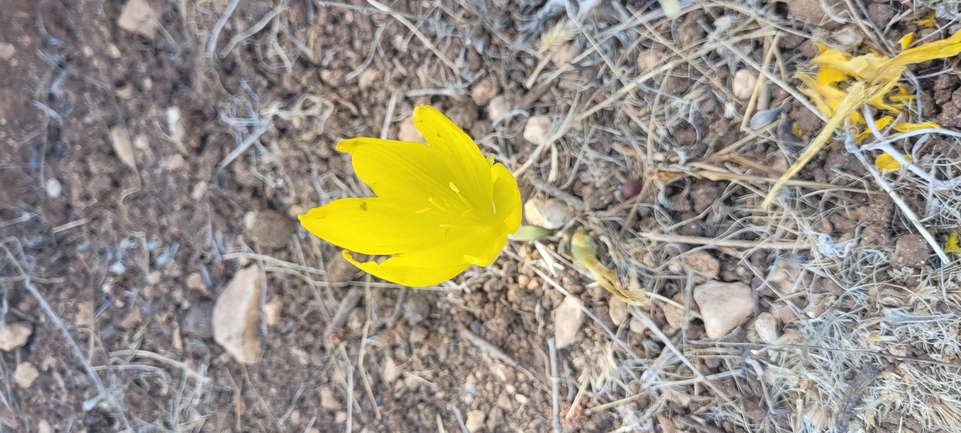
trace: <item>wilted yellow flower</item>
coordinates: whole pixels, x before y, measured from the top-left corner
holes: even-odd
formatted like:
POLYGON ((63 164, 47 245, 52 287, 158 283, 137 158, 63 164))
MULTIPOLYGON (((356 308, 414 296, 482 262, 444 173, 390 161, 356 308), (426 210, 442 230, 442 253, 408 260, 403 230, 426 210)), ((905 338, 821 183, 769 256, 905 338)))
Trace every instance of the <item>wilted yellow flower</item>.
POLYGON ((578 227, 571 239, 571 250, 576 262, 585 268, 597 282, 614 296, 632 305, 645 306, 650 303, 650 298, 645 292, 622 287, 618 282, 616 273, 602 264, 597 258, 597 244, 583 227, 578 227))
MULTIPOLYGON (((865 55, 855 56, 818 44, 819 55, 810 61, 819 68, 813 75, 799 71, 796 75, 803 85, 798 89, 809 97, 816 108, 827 120, 824 128, 792 165, 775 183, 761 204, 761 208, 767 208, 783 185, 796 174, 829 142, 835 131, 847 121, 853 126, 865 126, 865 118, 859 113, 865 104, 893 114, 900 114, 908 103, 914 99, 898 81, 908 66, 925 61, 952 57, 961 53, 961 30, 947 39, 926 43, 913 48, 905 48, 911 44, 911 38, 902 39, 902 51, 892 58, 867 47, 865 55), (897 95, 888 94, 894 88, 898 89, 897 95)), ((899 122, 892 127, 899 131, 908 131, 930 127, 939 127, 933 122, 913 123, 899 122)), ((856 136, 856 141, 860 141, 872 134, 866 130, 856 136)), ((887 121, 882 118, 876 124, 887 121)))
POLYGON ((521 216, 521 199, 515 178, 506 167, 483 155, 472 139, 439 111, 422 104, 413 111, 414 123, 429 144, 369 138, 358 138, 341 141, 336 148, 352 155, 354 169, 358 177, 370 187, 376 197, 339 199, 300 215, 301 224, 313 234, 344 249, 343 256, 359 268, 377 277, 403 285, 419 287, 437 284, 456 276, 472 264, 487 266, 495 260, 507 242, 507 236, 519 227, 521 216), (348 250, 370 255, 391 256, 381 263, 354 261, 348 250))

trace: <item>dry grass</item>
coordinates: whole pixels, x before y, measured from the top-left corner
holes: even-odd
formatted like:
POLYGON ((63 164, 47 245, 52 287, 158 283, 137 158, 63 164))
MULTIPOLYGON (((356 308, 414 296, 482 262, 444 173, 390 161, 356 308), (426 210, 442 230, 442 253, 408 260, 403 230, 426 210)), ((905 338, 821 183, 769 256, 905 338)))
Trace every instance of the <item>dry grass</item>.
MULTIPOLYGON (((755 11, 734 3, 709 2, 684 8, 683 15, 699 9, 717 15, 741 12, 740 17, 705 27, 704 37, 682 51, 657 32, 670 28, 677 37, 678 25, 662 20, 625 20, 607 32, 597 32, 584 22, 569 20, 564 25, 576 28, 573 39, 593 61, 601 84, 585 106, 558 105, 555 117, 579 110, 572 125, 565 124, 564 138, 551 143, 552 157, 534 165, 534 175, 565 188, 576 178, 587 184, 612 185, 622 173, 643 174, 645 190, 660 198, 653 204, 632 203, 630 221, 636 211, 649 225, 625 231, 623 213, 586 211, 583 221, 609 245, 611 262, 622 276, 636 278, 639 285, 658 294, 664 287, 690 285, 684 272, 669 265, 679 250, 701 246, 735 256, 763 282, 769 273, 746 259, 755 254, 790 257, 810 247, 791 293, 776 293, 777 304, 794 309, 800 318, 783 326, 780 339, 770 344, 732 344, 680 340, 681 356, 665 350, 658 359, 638 362, 621 352, 623 333, 575 362, 583 373, 578 389, 589 389, 601 408, 617 407, 625 422, 621 430, 647 429, 659 411, 698 399, 698 382, 733 378, 738 392, 734 399, 758 396, 768 412, 759 420, 750 419, 742 404, 715 397, 700 419, 726 420, 748 431, 841 431, 876 428, 891 415, 900 424, 913 417, 927 430, 938 426, 952 430, 960 421, 948 387, 956 380, 957 349, 952 334, 957 332, 957 265, 941 251, 940 241, 927 233, 949 231, 961 223, 956 206, 958 199, 953 183, 959 168, 956 152, 919 152, 905 134, 852 150, 857 154, 882 148, 889 153, 909 152, 916 165, 898 177, 879 174, 867 157, 859 158, 874 177, 831 186, 821 185, 790 188, 782 195, 783 210, 761 213, 757 206, 770 185, 745 176, 752 167, 727 162, 715 167, 730 171, 731 191, 738 187, 734 205, 708 209, 699 217, 725 228, 713 238, 678 235, 670 217, 672 202, 663 192, 720 153, 723 143, 709 144, 706 151, 689 149, 671 141, 675 131, 698 114, 698 106, 709 93, 722 100, 721 112, 739 123, 746 139, 724 153, 756 152, 772 141, 792 155, 775 131, 746 129, 753 108, 767 109, 772 85, 798 97, 788 78, 797 59, 783 59, 784 53, 756 60, 742 50, 747 42, 768 49, 783 35, 803 33, 765 11, 755 11), (872 249, 859 245, 859 239, 834 239, 816 230, 835 210, 825 210, 824 202, 840 210, 850 207, 846 196, 881 192, 897 203, 896 220, 927 236, 937 258, 935 266, 910 274, 890 267, 891 248, 872 249), (628 54, 606 44, 617 34, 636 41, 631 48, 662 44, 661 67, 648 74, 623 67, 628 54), (761 75, 748 105, 737 100, 715 72, 721 64, 736 70, 741 63, 761 75), (613 134, 620 143, 613 158, 597 152, 593 140, 598 129, 613 134), (686 361, 716 359, 729 369, 706 379, 686 361), (663 88, 669 76, 692 80, 684 94, 667 94, 663 88), (648 410, 635 413, 622 410, 643 394, 654 400, 648 410), (842 292, 819 294, 815 281, 830 279, 842 292), (901 196, 920 197, 910 206, 901 196), (666 171, 680 176, 658 176, 666 171)), ((562 74, 551 74, 562 100, 577 100, 585 83, 562 74)), ((845 14, 862 29, 876 29, 856 9, 845 14)), ((938 3, 938 12, 957 17, 956 3, 938 3)), ((925 131, 913 135, 932 139, 953 132, 925 131)), ((871 39, 886 40, 885 34, 871 34, 871 39)), ((678 341, 665 338, 661 342, 669 347, 678 341)), ((547 27, 546 35, 557 34, 556 27, 547 27)))

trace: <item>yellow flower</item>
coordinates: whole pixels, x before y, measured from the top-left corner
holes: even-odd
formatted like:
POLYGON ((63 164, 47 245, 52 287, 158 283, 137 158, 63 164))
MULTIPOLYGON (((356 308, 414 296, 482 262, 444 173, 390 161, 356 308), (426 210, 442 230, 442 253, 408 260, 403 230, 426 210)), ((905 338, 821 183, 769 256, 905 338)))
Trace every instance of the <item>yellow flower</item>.
POLYGON ((437 284, 456 276, 472 264, 487 266, 495 260, 507 242, 507 236, 519 227, 521 216, 521 199, 515 178, 505 166, 482 154, 472 139, 439 111, 427 105, 420 105, 413 112, 414 123, 429 144, 369 138, 356 138, 338 142, 337 150, 351 154, 356 175, 371 188, 376 197, 339 199, 300 215, 301 224, 310 232, 331 243, 344 248, 343 256, 359 268, 382 279, 409 286, 421 287, 437 284), (381 263, 354 261, 348 250, 370 255, 391 256, 381 263))

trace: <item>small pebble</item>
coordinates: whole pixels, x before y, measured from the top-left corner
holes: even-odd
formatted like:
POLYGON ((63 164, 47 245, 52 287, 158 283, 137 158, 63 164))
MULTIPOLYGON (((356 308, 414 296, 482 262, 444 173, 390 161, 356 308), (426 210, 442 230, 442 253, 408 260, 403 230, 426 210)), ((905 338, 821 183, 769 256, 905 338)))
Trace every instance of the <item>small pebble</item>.
POLYGON ((740 322, 752 315, 754 311, 754 301, 752 289, 744 283, 732 282, 709 281, 693 288, 693 298, 699 308, 708 338, 713 339, 719 339, 738 326, 740 322))
POLYGON ((536 115, 529 118, 522 135, 525 140, 537 145, 543 144, 547 141, 552 125, 551 117, 545 115, 536 115))
POLYGON ((0 324, 0 350, 8 352, 24 345, 32 333, 32 327, 22 323, 16 323, 0 324))
POLYGON ((214 339, 238 362, 249 365, 257 362, 262 353, 260 327, 260 302, 263 284, 261 268, 257 265, 253 265, 236 272, 219 296, 213 309, 212 322, 214 339))
POLYGON ((62 187, 60 182, 55 178, 51 178, 46 181, 45 187, 48 198, 58 198, 62 191, 62 187))
POLYGON ((249 230, 251 237, 262 247, 269 250, 277 250, 285 247, 290 240, 295 228, 294 222, 284 214, 274 210, 265 210, 257 212, 254 216, 254 219, 249 230))
POLYGON ((476 82, 471 89, 471 96, 474 103, 478 106, 484 106, 489 103, 498 90, 497 82, 491 77, 487 77, 476 82))
POLYGON ((609 315, 613 323, 618 326, 626 320, 628 316, 628 304, 624 301, 616 297, 612 297, 609 304, 609 315))
POLYGON ((621 189, 622 197, 625 199, 629 199, 634 197, 638 195, 641 191, 642 184, 638 180, 634 179, 630 179, 622 184, 621 189))
POLYGON ((10 43, 2 42, 0 45, 0 59, 6 61, 11 59, 16 52, 16 49, 14 45, 10 43))
POLYGON ((510 112, 510 105, 505 95, 501 94, 492 98, 487 106, 488 119, 493 120, 500 118, 510 112))
POLYGON ((25 389, 30 387, 39 376, 39 372, 35 366, 27 361, 18 365, 17 366, 14 373, 14 379, 19 386, 25 389))
POLYGON ((569 222, 573 217, 573 213, 569 205, 561 200, 553 199, 546 200, 533 198, 527 201, 524 205, 524 216, 528 223, 538 226, 553 230, 561 228, 569 222))
POLYGON ((409 342, 412 344, 417 344, 424 341, 428 335, 428 331, 425 327, 420 325, 416 325, 411 329, 409 337, 409 342))
POLYGON ((184 332, 198 338, 205 339, 213 337, 213 324, 212 319, 214 306, 214 302, 202 302, 190 308, 187 313, 184 320, 184 332))
POLYGON ((467 413, 467 419, 465 424, 468 431, 472 433, 480 431, 484 425, 487 416, 485 412, 480 410, 474 410, 467 413))
POLYGON ((264 313, 266 324, 269 326, 276 326, 280 324, 282 315, 283 306, 283 302, 280 298, 276 296, 264 305, 264 313))
POLYGON ((321 403, 321 407, 325 409, 339 409, 341 406, 340 401, 336 397, 333 390, 330 386, 326 386, 321 388, 319 392, 320 399, 321 403))
POLYGON ((580 303, 577 299, 567 296, 561 304, 554 312, 554 333, 558 349, 566 348, 574 343, 577 333, 584 321, 584 315, 583 311, 580 307, 580 303))
POLYGON ((777 322, 774 316, 771 313, 766 312, 759 314, 754 323, 755 329, 761 341, 766 343, 770 343, 776 340, 778 336, 777 333, 777 322))
POLYGON ((431 312, 431 301, 428 294, 414 290, 416 291, 408 291, 408 298, 403 307, 403 315, 410 324, 416 324, 421 322, 429 317, 431 312))
POLYGON ((745 100, 749 99, 753 93, 758 79, 753 72, 747 69, 740 69, 735 73, 732 85, 732 92, 737 99, 745 100))
POLYGON ((389 356, 387 356, 382 368, 382 378, 386 383, 391 384, 395 381, 400 377, 401 372, 393 358, 389 356))

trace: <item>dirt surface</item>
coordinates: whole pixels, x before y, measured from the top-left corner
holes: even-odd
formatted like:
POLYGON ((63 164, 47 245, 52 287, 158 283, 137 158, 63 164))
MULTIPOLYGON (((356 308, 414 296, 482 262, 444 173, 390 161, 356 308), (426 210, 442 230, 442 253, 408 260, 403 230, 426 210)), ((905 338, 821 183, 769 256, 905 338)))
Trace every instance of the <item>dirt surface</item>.
MULTIPOLYGON (((631 2, 599 6, 585 18, 592 38, 635 15, 649 17, 655 39, 635 33, 603 39, 605 57, 576 57, 590 42, 572 33, 546 51, 539 34, 556 23, 558 11, 536 2, 396 2, 379 9, 377 2, 257 1, 191 0, 53 0, 0 4, 0 147, 0 288, 3 292, 1 431, 552 431, 580 431, 756 431, 763 426, 792 431, 797 399, 808 394, 796 381, 772 401, 758 369, 784 362, 775 351, 763 351, 752 319, 717 341, 708 341, 697 310, 683 311, 690 288, 707 280, 742 283, 754 289, 756 314, 771 312, 781 335, 821 332, 819 317, 878 317, 903 294, 895 287, 922 287, 938 265, 929 246, 840 142, 824 150, 797 178, 822 186, 786 189, 784 195, 799 219, 761 214, 756 207, 770 183, 693 175, 708 163, 741 175, 776 179, 824 123, 781 88, 771 89, 771 108, 788 101, 770 137, 728 153, 718 151, 748 135, 726 111, 744 109, 729 87, 742 63, 714 48, 696 55, 707 63, 675 69, 632 91, 619 92, 631 79, 661 65, 642 59, 703 49, 709 36, 703 25, 734 13, 724 8, 689 8, 673 22, 658 17, 657 3, 631 2), (407 136, 410 113, 421 102, 437 106, 513 170, 531 158, 536 146, 522 137, 528 116, 548 115, 556 129, 574 105, 583 118, 518 179, 525 199, 557 197, 575 209, 576 221, 537 243, 513 242, 491 268, 472 268, 451 283, 424 290, 407 289, 359 275, 332 246, 310 235, 296 221, 296 215, 335 198, 368 194, 335 144, 343 138, 407 136), (245 366, 214 340, 213 305, 239 269, 256 265, 265 278, 253 326, 262 340, 260 356, 245 366), (571 260, 570 236, 579 224, 589 225, 622 281, 657 293, 659 300, 630 314, 571 260), (829 239, 832 252, 853 244, 852 257, 795 249, 720 247, 644 240, 643 233, 756 242, 829 239), (546 340, 554 336, 554 311, 568 295, 577 298, 589 312, 572 345, 552 353, 546 340), (855 286, 854 255, 889 280, 872 288, 855 286), (558 72, 561 80, 526 87, 525 80, 558 72), (639 320, 638 311, 650 316, 656 330, 639 320), (679 347, 691 365, 681 362, 672 348, 679 347)), ((770 19, 789 30, 778 46, 789 67, 806 58, 803 34, 832 19, 801 1, 787 9, 771 4, 770 19)), ((956 127, 959 80, 927 77, 920 87, 929 118, 956 127)), ((821 426, 863 421, 866 400, 855 397, 849 413, 827 408, 821 426)), ((874 422, 877 429, 931 423, 887 410, 874 422)), ((917 212, 925 211, 928 191, 903 187, 899 194, 917 212)), ((878 19, 911 10, 898 2, 876 2, 869 9, 878 19)), ((924 146, 927 153, 958 161, 951 143, 936 138, 924 146)), ((928 359, 932 348, 919 345, 882 353, 928 359)), ((743 39, 748 56, 759 62, 765 54, 763 39, 743 39)), ((894 381, 895 361, 878 357, 878 380, 894 381)), ((926 313, 958 314, 957 304, 932 302, 926 313)), ((837 388, 877 394, 880 385, 872 376, 870 385, 837 388)), ((946 222, 931 230, 941 240, 952 230, 946 222)), ((900 23, 888 40, 917 29, 900 23)), ((945 66, 933 61, 918 77, 945 66)))

